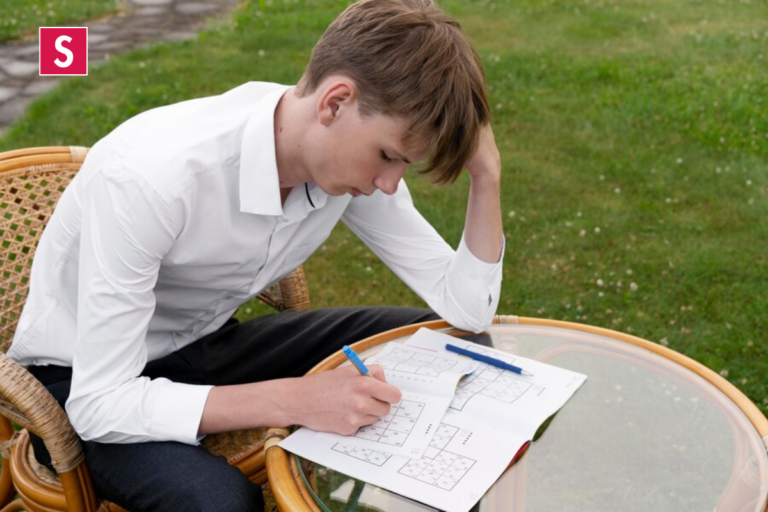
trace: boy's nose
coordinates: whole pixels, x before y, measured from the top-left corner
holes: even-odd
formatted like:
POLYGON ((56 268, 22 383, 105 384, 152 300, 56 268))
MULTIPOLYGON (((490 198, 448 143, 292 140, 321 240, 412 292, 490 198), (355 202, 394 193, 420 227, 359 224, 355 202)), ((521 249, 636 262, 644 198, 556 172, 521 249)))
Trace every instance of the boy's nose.
POLYGON ((383 174, 377 177, 374 181, 374 185, 383 192, 388 195, 394 194, 397 190, 399 183, 403 176, 407 167, 403 166, 401 169, 397 169, 396 171, 383 174))

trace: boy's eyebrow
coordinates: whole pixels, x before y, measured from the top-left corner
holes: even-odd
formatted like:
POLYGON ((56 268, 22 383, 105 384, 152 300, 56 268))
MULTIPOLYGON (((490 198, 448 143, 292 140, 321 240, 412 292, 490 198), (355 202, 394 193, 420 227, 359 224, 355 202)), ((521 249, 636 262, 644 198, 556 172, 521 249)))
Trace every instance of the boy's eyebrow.
POLYGON ((406 158, 398 151, 393 148, 391 150, 393 154, 401 160, 408 164, 411 164, 411 162, 406 158))

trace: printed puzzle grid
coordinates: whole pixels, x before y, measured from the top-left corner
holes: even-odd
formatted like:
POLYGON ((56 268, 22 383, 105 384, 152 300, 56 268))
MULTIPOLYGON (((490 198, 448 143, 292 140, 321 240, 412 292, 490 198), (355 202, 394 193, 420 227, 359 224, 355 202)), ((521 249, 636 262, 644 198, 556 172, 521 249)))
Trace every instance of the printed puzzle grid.
MULTIPOLYGON (((482 363, 475 371, 461 380, 449 408, 456 410, 463 410, 464 405, 474 396, 479 394, 508 403, 512 403, 526 392, 533 385, 518 378, 513 377, 511 372, 482 363)), ((498 355, 480 349, 474 352, 498 358, 498 355)))
POLYGON ((391 455, 366 448, 348 445, 341 443, 336 443, 331 449, 368 463, 381 467, 391 456, 391 455))
POLYGON ((355 435, 355 437, 378 442, 399 447, 403 446, 416 423, 419 416, 424 409, 425 403, 406 400, 402 400, 399 404, 393 405, 388 415, 380 418, 373 424, 360 428, 355 435))
MULTIPOLYGON (((444 449, 455 435, 459 432, 459 428, 445 423, 441 423, 430 444, 421 459, 412 460, 405 464, 397 473, 413 478, 444 490, 450 491, 471 468, 475 464, 476 460, 453 453, 444 449)), ((466 436, 465 442, 473 434, 463 429, 462 434, 466 436)))
MULTIPOLYGON (((422 459, 408 461, 397 473, 444 490, 450 491, 468 472, 476 462, 476 460, 453 453, 444 449, 460 430, 459 428, 445 423, 441 423, 422 459)), ((391 455, 373 450, 337 443, 332 448, 333 450, 355 458, 362 461, 381 467, 390 459, 391 455)), ((462 429, 461 433, 466 437, 465 442, 474 434, 462 429)))
POLYGON ((381 365, 384 369, 397 371, 432 377, 439 376, 441 372, 455 367, 458 361, 445 358, 423 354, 416 354, 410 351, 399 349, 395 349, 390 354, 383 358, 376 361, 376 363, 381 365))

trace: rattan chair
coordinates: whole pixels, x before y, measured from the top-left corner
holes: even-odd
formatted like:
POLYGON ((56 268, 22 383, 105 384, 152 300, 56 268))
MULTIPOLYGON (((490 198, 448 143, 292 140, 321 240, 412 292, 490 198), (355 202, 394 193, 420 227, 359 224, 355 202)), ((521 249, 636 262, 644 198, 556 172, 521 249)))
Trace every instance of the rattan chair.
MULTIPOLYGON (((94 494, 90 475, 79 440, 62 409, 41 383, 22 367, 4 355, 11 342, 28 292, 31 264, 41 234, 61 194, 80 168, 88 152, 85 147, 40 147, 0 153, 0 237, 3 241, 0 256, 1 283, 0 350, 0 450, 3 458, 0 476, 0 512, 19 510, 50 511, 72 511, 123 510, 115 505, 98 499, 94 494), (51 454, 56 474, 36 462, 30 446, 28 430, 42 438, 51 454), (22 430, 15 431, 13 424, 20 426, 22 430)), ((203 445, 212 453, 226 457, 230 464, 237 466, 251 481, 262 485, 266 480, 264 449, 265 428, 206 436, 203 445)), ((303 271, 301 267, 258 298, 278 311, 309 309, 309 295, 303 271)))

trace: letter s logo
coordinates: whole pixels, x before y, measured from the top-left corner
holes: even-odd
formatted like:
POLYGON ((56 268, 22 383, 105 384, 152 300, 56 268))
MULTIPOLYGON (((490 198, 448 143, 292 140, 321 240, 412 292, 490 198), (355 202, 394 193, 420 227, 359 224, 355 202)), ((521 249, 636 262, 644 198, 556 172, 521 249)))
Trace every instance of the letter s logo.
POLYGON ((73 53, 67 48, 62 45, 62 39, 68 43, 72 41, 71 37, 63 35, 56 39, 55 44, 56 50, 63 54, 67 56, 66 61, 62 62, 57 58, 54 62, 58 67, 64 68, 69 67, 72 63, 74 59, 73 53))

